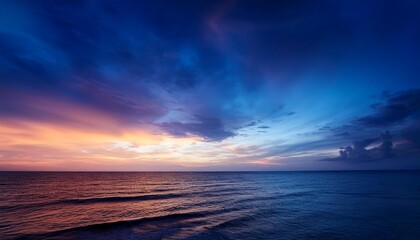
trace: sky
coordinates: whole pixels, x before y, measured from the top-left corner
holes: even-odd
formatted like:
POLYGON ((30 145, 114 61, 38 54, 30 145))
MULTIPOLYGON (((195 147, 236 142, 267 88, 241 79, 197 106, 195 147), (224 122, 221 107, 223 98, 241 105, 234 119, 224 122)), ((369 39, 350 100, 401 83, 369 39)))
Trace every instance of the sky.
POLYGON ((44 1, 0 0, 0 170, 87 171, 228 171, 420 169, 420 1, 335 1, 131 1, 125 0, 77 1, 44 1))

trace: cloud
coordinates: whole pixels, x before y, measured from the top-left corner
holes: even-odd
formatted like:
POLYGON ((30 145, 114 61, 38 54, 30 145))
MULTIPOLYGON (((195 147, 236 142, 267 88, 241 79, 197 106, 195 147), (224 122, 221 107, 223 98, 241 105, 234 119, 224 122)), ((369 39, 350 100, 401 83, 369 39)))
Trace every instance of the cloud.
POLYGON ((373 113, 371 114, 355 120, 355 123, 370 127, 381 127, 393 125, 402 123, 406 120, 411 117, 419 117, 418 115, 420 108, 420 89, 414 89, 391 94, 386 96, 386 102, 382 104, 375 103, 377 104, 372 105, 373 113))
MULTIPOLYGON (((17 5, 29 12, 19 18, 1 19, 12 24, 0 34, 0 47, 3 53, 0 57, 1 70, 0 75, 1 87, 18 91, 27 90, 26 94, 41 96, 56 94, 61 100, 94 107, 108 112, 131 123, 152 121, 167 113, 167 107, 188 107, 192 114, 215 116, 228 123, 263 119, 278 104, 281 95, 272 97, 263 90, 272 83, 268 76, 277 76, 281 72, 278 82, 285 86, 297 79, 295 74, 317 60, 319 50, 328 46, 345 45, 358 39, 364 39, 364 34, 376 34, 371 32, 355 33, 351 16, 339 16, 335 14, 338 6, 327 2, 321 4, 307 3, 276 3, 269 6, 260 3, 246 2, 239 4, 227 4, 214 2, 195 4, 138 4, 134 2, 117 3, 104 1, 88 4, 84 2, 53 4, 46 2, 23 2, 17 5), (307 13, 322 6, 326 18, 321 19, 315 14, 307 13), (195 101, 202 98, 210 101, 195 101)), ((388 20, 389 12, 381 12, 373 19, 363 12, 362 17, 376 23, 388 20)), ((11 108, 20 109, 25 107, 9 99, 7 103, 11 108)), ((415 9, 402 5, 395 8, 402 10, 415 9)), ((334 49, 326 54, 322 59, 336 59, 329 58, 334 49)), ((400 19, 398 26, 406 23, 406 19, 400 19)), ((5 4, 5 11, 15 11, 5 4)), ((282 116, 290 116, 295 112, 287 112, 282 116)), ((274 113, 267 118, 275 118, 274 113)), ((380 27, 374 31, 382 31, 380 27)))
POLYGON ((156 124, 166 131, 171 134, 175 136, 184 137, 190 134, 196 135, 202 137, 207 141, 221 141, 227 138, 234 136, 235 134, 234 132, 225 130, 224 126, 220 118, 199 116, 195 116, 197 122, 189 123, 171 122, 156 124))
POLYGON ((353 141, 353 146, 341 147, 339 151, 339 157, 333 158, 322 159, 322 161, 339 161, 362 162, 368 162, 380 160, 394 157, 393 148, 392 137, 389 131, 384 131, 386 132, 382 132, 378 138, 371 138, 360 140, 353 141), (380 139, 381 144, 373 148, 367 149, 367 147, 380 139))
MULTIPOLYGON (((235 53, 237 48, 230 46, 232 52, 223 47, 219 41, 209 36, 210 31, 205 21, 206 17, 213 14, 212 9, 219 3, 197 4, 138 4, 134 2, 114 3, 105 1, 88 4, 81 2, 76 4, 39 2, 27 2, 23 1, 12 8, 7 4, 0 4, 7 11, 13 12, 17 8, 25 9, 27 14, 9 19, 6 14, 0 17, 1 22, 11 22, 11 28, 0 27, 0 49, 3 54, 0 55, 0 116, 5 117, 50 121, 58 121, 63 116, 65 122, 78 117, 71 113, 60 112, 59 104, 76 105, 105 113, 119 122, 130 125, 137 125, 141 123, 152 123, 166 115, 171 108, 186 108, 191 115, 215 116, 222 122, 229 125, 229 129, 241 129, 244 123, 261 118, 276 107, 271 105, 276 99, 268 98, 263 89, 265 83, 262 72, 247 63, 246 59, 235 53), (54 102, 48 105, 56 109, 40 109, 38 100, 43 99, 54 102), (23 27, 22 21, 30 25, 23 27), (187 12, 195 14, 181 14, 187 12)), ((216 130, 216 121, 203 120, 202 125, 210 125, 213 130, 200 129, 200 125, 185 125, 179 120, 170 124, 177 129, 169 130, 169 125, 162 128, 169 133, 192 132, 207 139, 220 139, 234 135, 232 131, 216 130)))
POLYGON ((341 137, 349 137, 350 135, 350 133, 348 132, 340 132, 342 133, 338 133, 334 134, 334 136, 341 137))
POLYGON ((362 139, 367 139, 381 131, 388 130, 392 131, 396 141, 412 141, 416 142, 416 131, 420 118, 420 89, 412 89, 410 90, 395 92, 383 92, 381 96, 384 102, 377 102, 371 105, 371 113, 357 117, 338 126, 334 126, 334 121, 318 129, 319 130, 315 133, 322 134, 335 141, 329 141, 333 144, 337 139, 344 140, 352 139, 354 141, 359 141, 362 139))
POLYGON ((254 122, 251 122, 245 125, 245 127, 251 127, 257 125, 257 122, 253 121, 254 122))
MULTIPOLYGON (((396 92, 383 92, 381 96, 383 102, 371 104, 372 113, 356 118, 348 123, 338 127, 331 127, 329 133, 327 133, 328 139, 324 139, 332 146, 337 142, 353 141, 353 145, 342 147, 339 153, 341 157, 323 159, 323 161, 362 162, 369 162, 390 159, 393 161, 397 161, 402 158, 409 159, 417 158, 420 154, 420 129, 419 125, 420 115, 420 89, 413 89, 409 90, 396 92), (368 148, 371 143, 378 143, 378 147, 368 148), (383 131, 379 137, 372 137, 379 131, 383 131), (393 132, 393 136, 387 131, 383 130, 388 129, 393 132)), ((329 129, 323 127, 317 130, 321 133, 329 129)))
POLYGON ((404 146, 410 150, 420 150, 420 123, 418 122, 413 124, 412 124, 403 129, 401 133, 401 138, 409 143, 409 146, 404 146))

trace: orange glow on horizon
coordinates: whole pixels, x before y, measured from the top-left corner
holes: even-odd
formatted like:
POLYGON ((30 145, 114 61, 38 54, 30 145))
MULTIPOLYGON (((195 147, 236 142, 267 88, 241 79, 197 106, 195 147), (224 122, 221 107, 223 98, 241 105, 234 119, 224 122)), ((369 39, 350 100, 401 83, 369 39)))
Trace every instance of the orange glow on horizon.
MULTIPOLYGON (((137 128, 130 126, 120 130, 119 132, 79 129, 71 125, 52 123, 16 121, 4 121, 0 126, 0 165, 34 168, 41 167, 47 169, 56 169, 59 165, 64 169, 78 169, 82 169, 100 165, 114 166, 124 164, 132 165, 153 164, 173 164, 179 162, 176 156, 181 156, 174 147, 193 143, 200 140, 196 137, 177 138, 158 131, 157 129, 142 127, 141 125, 137 128)), ((187 158, 183 160, 184 162, 188 162, 187 158)))

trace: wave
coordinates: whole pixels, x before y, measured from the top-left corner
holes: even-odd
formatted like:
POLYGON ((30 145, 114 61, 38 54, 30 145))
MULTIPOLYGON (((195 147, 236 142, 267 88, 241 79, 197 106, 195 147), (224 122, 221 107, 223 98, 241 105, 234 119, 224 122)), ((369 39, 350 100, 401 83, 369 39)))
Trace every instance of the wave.
POLYGON ((43 234, 32 235, 28 235, 22 236, 16 239, 24 240, 53 239, 80 239, 77 237, 84 234, 95 233, 101 233, 116 230, 120 231, 125 228, 125 229, 134 227, 143 224, 157 222, 160 224, 164 222, 170 222, 172 223, 184 220, 196 219, 204 217, 209 213, 204 211, 202 212, 197 212, 177 213, 166 215, 161 216, 149 217, 139 219, 127 220, 112 222, 101 223, 83 226, 66 229, 43 234))
MULTIPOLYGON (((142 226, 142 224, 148 224, 152 223, 153 226, 159 226, 160 230, 164 232, 167 230, 164 226, 171 227, 178 227, 182 224, 186 224, 187 221, 194 224, 202 224, 209 219, 210 216, 235 212, 244 210, 236 207, 228 208, 209 210, 197 211, 192 212, 176 213, 158 216, 148 217, 137 219, 100 223, 76 227, 66 229, 47 233, 26 235, 18 237, 17 239, 24 240, 52 239, 56 240, 61 239, 100 239, 109 234, 118 234, 122 232, 126 234, 128 233, 136 227, 142 226)), ((151 238, 154 239, 162 239, 160 238, 151 238)))
POLYGON ((60 200, 52 202, 40 203, 35 203, 22 205, 4 206, 0 206, 0 210, 13 210, 25 208, 41 207, 57 205, 68 204, 88 204, 101 203, 114 202, 112 203, 118 202, 139 201, 156 200, 165 199, 176 198, 184 196, 184 194, 152 194, 148 195, 124 196, 119 197, 115 196, 99 198, 92 198, 72 199, 68 199, 60 200))
POLYGON ((51 204, 84 204, 93 203, 114 202, 121 202, 132 201, 151 200, 166 199, 171 198, 175 198, 183 196, 182 194, 160 194, 156 195, 151 195, 129 196, 123 196, 119 197, 115 196, 111 197, 97 198, 75 199, 71 199, 58 201, 51 204))

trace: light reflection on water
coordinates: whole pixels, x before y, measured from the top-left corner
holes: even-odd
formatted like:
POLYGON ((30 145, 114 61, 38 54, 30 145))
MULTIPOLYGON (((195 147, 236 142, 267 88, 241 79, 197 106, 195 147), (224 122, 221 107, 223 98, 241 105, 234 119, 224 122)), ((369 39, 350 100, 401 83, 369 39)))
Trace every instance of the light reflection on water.
POLYGON ((420 239, 420 172, 308 172, 170 173, 22 173, 2 172, 0 176, 0 236, 5 239, 23 238, 32 239, 248 239, 300 239, 304 238, 321 239, 420 239))

